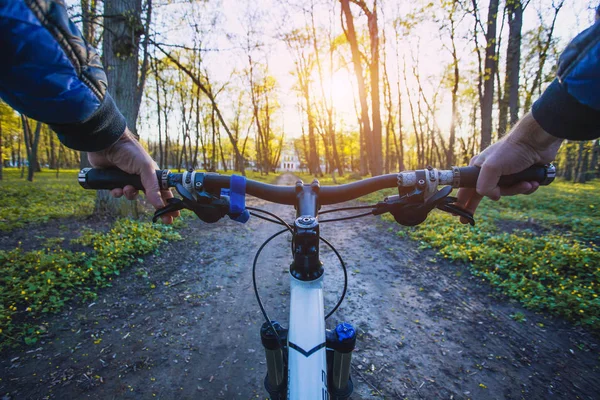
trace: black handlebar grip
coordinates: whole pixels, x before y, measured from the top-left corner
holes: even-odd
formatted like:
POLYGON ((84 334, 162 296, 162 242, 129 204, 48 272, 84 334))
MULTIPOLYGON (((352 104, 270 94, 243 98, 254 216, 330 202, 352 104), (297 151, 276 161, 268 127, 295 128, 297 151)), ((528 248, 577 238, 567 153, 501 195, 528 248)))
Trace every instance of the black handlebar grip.
MULTIPOLYGON (((117 188, 122 188, 128 185, 134 186, 138 190, 142 190, 144 189, 139 175, 133 175, 116 168, 103 169, 85 168, 80 171, 78 178, 80 185, 86 189, 90 189, 101 190, 99 189, 111 190, 117 188)), ((162 172, 157 170, 157 179, 160 182, 162 172)))
MULTIPOLYGON (((521 172, 500 177, 499 186, 506 187, 525 181, 529 182, 534 181, 538 182, 542 185, 548 185, 555 179, 555 167, 551 164, 544 166, 533 166, 521 172)), ((460 187, 464 187, 475 188, 480 171, 480 167, 470 166, 468 167, 460 167, 458 168, 460 179, 460 187)))

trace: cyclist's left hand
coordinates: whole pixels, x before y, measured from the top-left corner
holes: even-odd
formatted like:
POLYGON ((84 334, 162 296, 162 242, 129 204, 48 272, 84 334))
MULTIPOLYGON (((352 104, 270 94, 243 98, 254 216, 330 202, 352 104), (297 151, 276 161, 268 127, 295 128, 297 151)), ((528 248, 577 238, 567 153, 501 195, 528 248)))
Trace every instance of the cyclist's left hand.
MULTIPOLYGON (((125 172, 132 174, 140 175, 145 194, 149 202, 157 209, 164 207, 166 203, 166 200, 173 197, 172 193, 168 190, 160 190, 155 170, 159 169, 156 163, 136 139, 127 127, 120 139, 108 148, 97 152, 89 152, 88 157, 90 164, 96 168, 100 168, 117 167, 125 172)), ((111 194, 115 197, 120 197, 124 195, 128 200, 133 200, 138 196, 138 191, 133 186, 129 185, 122 188, 112 189, 111 194)), ((173 222, 173 218, 179 216, 179 212, 174 212, 162 216, 162 221, 168 225, 173 222)))

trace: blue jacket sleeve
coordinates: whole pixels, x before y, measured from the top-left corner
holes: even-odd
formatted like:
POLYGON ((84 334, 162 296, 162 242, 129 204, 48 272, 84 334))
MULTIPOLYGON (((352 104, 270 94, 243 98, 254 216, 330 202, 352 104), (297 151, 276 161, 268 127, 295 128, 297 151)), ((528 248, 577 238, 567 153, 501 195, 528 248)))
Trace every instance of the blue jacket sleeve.
POLYGON ((580 33, 567 47, 561 55, 558 66, 557 77, 535 103, 532 108, 533 117, 547 132, 556 137, 575 140, 589 140, 600 137, 600 21, 597 21, 593 26, 580 33))
POLYGON ((126 126, 125 120, 107 91, 107 79, 98 54, 85 42, 76 26, 69 20, 64 4, 59 0, 0 0, 0 47, 5 58, 0 64, 0 97, 16 110, 36 120, 49 124, 65 145, 76 150, 95 151, 109 147, 122 135, 126 126))

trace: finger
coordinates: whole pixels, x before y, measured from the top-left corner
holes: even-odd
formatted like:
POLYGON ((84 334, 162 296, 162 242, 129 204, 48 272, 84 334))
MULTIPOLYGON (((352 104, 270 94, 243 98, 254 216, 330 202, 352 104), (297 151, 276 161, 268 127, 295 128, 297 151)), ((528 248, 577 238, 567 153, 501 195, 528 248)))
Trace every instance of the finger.
MULTIPOLYGON (((166 205, 168 199, 172 198, 174 197, 171 191, 169 190, 161 190, 161 194, 163 199, 166 205)), ((165 215, 175 218, 180 216, 180 211, 174 211, 167 214, 165 215)))
MULTIPOLYGON (((457 205, 468 211, 473 215, 474 215, 477 208, 482 198, 479 194, 477 194, 476 190, 472 188, 461 188, 457 195, 457 205)), ((468 224, 470 222, 462 216, 459 221, 464 224, 468 224)))
POLYGON ((165 203, 162 198, 155 170, 151 165, 147 165, 142 171, 140 175, 142 184, 144 186, 144 190, 146 197, 151 204, 157 209, 164 207, 165 203))
POLYGON ((470 198, 468 202, 465 206, 464 208, 472 214, 474 215, 477 208, 483 198, 484 197, 476 193, 474 193, 470 198))
POLYGON ((534 193, 540 186, 539 182, 532 181, 534 182, 530 182, 532 186, 532 189, 528 192, 524 194, 528 195, 534 193))
POLYGON ((500 191, 498 187, 498 183, 501 176, 502 172, 500 168, 493 165, 488 164, 484 163, 481 168, 477 182, 477 193, 482 196, 486 196, 494 200, 498 200, 500 197, 500 191))
POLYGON ((116 188, 111 190, 111 195, 115 198, 119 198, 123 196, 123 189, 119 188, 116 188))
POLYGON ((470 221, 463 217, 459 217, 461 218, 459 219, 462 224, 470 224, 470 221))
POLYGON ((136 188, 130 185, 128 185, 123 188, 123 193, 128 200, 135 200, 138 194, 138 190, 134 189, 136 188))
POLYGON ((167 199, 172 198, 174 197, 171 191, 169 190, 161 190, 160 192, 163 199, 166 202, 167 199))
POLYGON ((534 192, 540 185, 536 182, 520 182, 520 183, 513 185, 509 187, 501 187, 501 196, 512 196, 522 194, 530 194, 534 192))
POLYGON ((171 213, 161 216, 161 219, 163 223, 168 225, 173 223, 173 217, 169 214, 173 214, 171 213))
POLYGON ((457 201, 456 203, 463 208, 465 208, 469 200, 472 196, 476 194, 476 192, 474 188, 461 188, 458 190, 457 197, 457 201))

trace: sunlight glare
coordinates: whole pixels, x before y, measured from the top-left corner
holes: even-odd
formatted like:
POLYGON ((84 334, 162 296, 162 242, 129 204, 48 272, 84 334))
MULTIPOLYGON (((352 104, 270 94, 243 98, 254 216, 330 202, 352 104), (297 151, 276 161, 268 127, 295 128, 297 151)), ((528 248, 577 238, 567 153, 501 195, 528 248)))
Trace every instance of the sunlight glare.
POLYGON ((330 91, 334 108, 337 114, 354 114, 354 99, 353 88, 354 82, 346 69, 340 69, 333 74, 331 80, 325 82, 325 90, 330 91))

